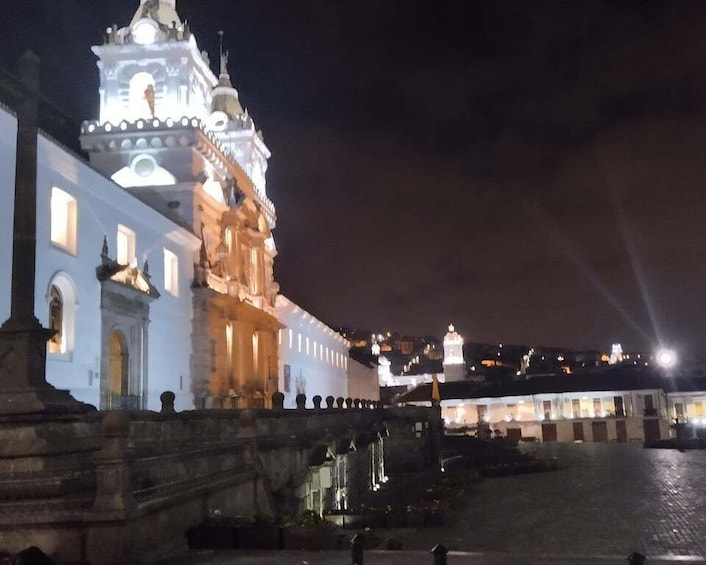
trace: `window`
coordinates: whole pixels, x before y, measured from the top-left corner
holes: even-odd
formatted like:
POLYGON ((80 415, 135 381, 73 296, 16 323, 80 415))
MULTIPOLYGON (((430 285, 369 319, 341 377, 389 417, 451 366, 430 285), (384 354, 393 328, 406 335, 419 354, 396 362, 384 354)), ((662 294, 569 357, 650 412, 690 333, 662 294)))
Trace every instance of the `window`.
POLYGON ((288 364, 284 364, 284 392, 288 393, 289 392, 291 391, 291 366, 288 364))
POLYGON ((257 373, 259 365, 259 339, 256 331, 252 336, 253 360, 253 367, 255 372, 257 373))
POLYGON ((170 294, 174 296, 178 296, 178 258, 176 254, 164 248, 164 289, 170 294))
POLYGON ((128 228, 122 225, 119 225, 117 235, 117 262, 122 265, 132 265, 136 264, 135 259, 135 244, 136 238, 134 232, 128 228))
POLYGON ((544 417, 544 419, 548 419, 547 420, 551 418, 552 405, 550 400, 544 400, 542 404, 542 409, 544 417))
POLYGON ((50 234, 51 242, 55 245, 62 248, 68 252, 75 255, 76 251, 77 213, 77 202, 72 196, 57 187, 53 187, 51 192, 50 213, 50 234))
POLYGON ((595 417, 597 417, 602 415, 602 403, 601 399, 593 399, 593 412, 595 417))
POLYGON ((228 378, 228 382, 229 386, 232 386, 233 378, 233 326, 231 322, 228 322, 225 329, 226 333, 226 352, 227 358, 228 378))
POLYGON ((72 280, 66 273, 60 272, 53 277, 49 285, 47 295, 48 320, 47 326, 55 332, 49 341, 47 347, 48 354, 54 358, 68 358, 73 350, 74 338, 75 312, 77 306, 75 286, 72 280))
POLYGON ((572 399, 571 403, 572 407, 572 413, 574 418, 577 418, 581 417, 580 399, 572 399))
POLYGON ((251 291, 254 296, 260 294, 260 267, 259 254, 257 248, 252 248, 250 253, 251 271, 250 273, 251 291))
POLYGON ((289 340, 289 349, 291 350, 293 347, 293 331, 291 328, 288 330, 289 340))
POLYGON ((225 230, 224 235, 224 239, 226 248, 228 252, 228 254, 232 254, 233 250, 233 230, 229 227, 228 226, 225 230))

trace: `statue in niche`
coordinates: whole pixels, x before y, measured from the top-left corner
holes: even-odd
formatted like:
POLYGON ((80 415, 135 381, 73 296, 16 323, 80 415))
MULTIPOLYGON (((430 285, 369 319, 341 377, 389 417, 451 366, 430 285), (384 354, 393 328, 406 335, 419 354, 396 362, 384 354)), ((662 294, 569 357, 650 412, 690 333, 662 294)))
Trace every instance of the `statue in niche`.
POLYGON ((155 95, 154 86, 150 83, 146 88, 144 92, 144 98, 147 104, 150 113, 150 117, 154 118, 155 112, 155 95))

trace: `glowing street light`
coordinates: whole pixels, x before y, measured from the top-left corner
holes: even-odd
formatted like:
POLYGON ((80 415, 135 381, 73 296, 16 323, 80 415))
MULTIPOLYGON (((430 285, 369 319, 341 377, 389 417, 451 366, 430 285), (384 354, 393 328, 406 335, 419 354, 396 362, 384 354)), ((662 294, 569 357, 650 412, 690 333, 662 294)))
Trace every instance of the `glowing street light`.
POLYGON ((671 349, 666 348, 662 348, 657 351, 656 356, 656 360, 659 366, 666 369, 673 367, 677 361, 676 353, 671 349))

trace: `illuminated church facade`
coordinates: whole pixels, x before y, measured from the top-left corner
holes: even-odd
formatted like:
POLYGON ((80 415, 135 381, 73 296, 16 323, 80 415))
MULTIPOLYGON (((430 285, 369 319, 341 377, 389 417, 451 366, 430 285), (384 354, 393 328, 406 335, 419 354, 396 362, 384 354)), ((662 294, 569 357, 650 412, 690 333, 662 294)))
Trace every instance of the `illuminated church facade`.
MULTIPOLYGON (((159 408, 159 394, 167 389, 176 393, 176 407, 267 407, 282 375, 280 344, 285 326, 277 317, 278 284, 274 281, 273 264, 277 251, 272 233, 276 223, 276 210, 266 191, 268 148, 230 80, 227 53, 221 53, 219 76, 212 72, 207 55, 199 50, 195 37, 176 11, 176 0, 142 0, 129 26, 107 29, 103 44, 94 47, 100 76, 100 110, 98 119, 82 123, 80 141, 90 163, 78 158, 41 132, 38 142, 36 316, 42 324, 57 331, 48 346, 47 378, 56 388, 67 389, 77 398, 100 408, 159 408)), ((0 183, 5 191, 14 186, 14 163, 17 123, 10 110, 0 109, 0 183)), ((12 208, 6 205, 0 212, 0 262, 11 264, 12 208)), ((10 297, 10 272, 0 275, 0 296, 10 297)), ((7 316, 9 301, 0 302, 0 315, 7 316)), ((346 378, 342 360, 336 378, 346 378)), ((343 356, 341 339, 336 353, 343 356)))

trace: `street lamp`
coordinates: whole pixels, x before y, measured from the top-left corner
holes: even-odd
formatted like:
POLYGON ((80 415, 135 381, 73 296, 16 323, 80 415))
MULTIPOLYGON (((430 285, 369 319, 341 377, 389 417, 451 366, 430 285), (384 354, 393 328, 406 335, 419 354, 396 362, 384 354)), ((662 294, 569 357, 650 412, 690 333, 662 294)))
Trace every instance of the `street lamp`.
POLYGON ((677 362, 677 358, 676 354, 673 349, 665 348, 660 348, 656 353, 655 357, 658 365, 666 370, 675 366, 677 362))

